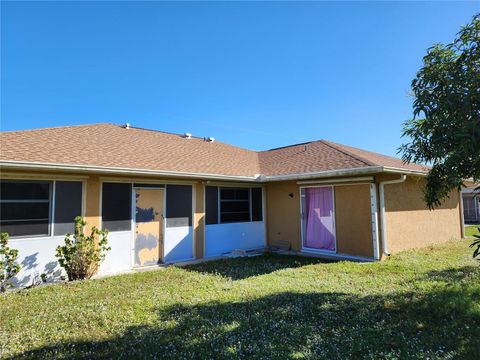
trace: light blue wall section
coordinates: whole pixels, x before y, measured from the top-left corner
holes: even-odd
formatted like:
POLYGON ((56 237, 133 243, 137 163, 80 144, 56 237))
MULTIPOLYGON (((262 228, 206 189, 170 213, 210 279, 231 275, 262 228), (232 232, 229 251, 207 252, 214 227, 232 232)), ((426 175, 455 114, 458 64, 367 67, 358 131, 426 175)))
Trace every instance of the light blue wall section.
POLYGON ((21 266, 21 270, 12 281, 15 286, 22 287, 28 286, 37 283, 41 282, 40 275, 45 272, 48 281, 58 280, 63 275, 67 275, 59 265, 55 256, 56 252, 56 247, 64 244, 64 236, 56 236, 54 237, 15 238, 9 240, 9 247, 19 251, 17 261, 21 266))
POLYGON ((205 257, 209 257, 222 255, 224 253, 237 249, 247 250, 252 249, 256 249, 265 247, 265 225, 263 221, 261 222, 251 222, 208 225, 205 228, 205 257))
POLYGON ((164 254, 165 258, 164 263, 173 262, 185 260, 189 260, 193 259, 193 231, 191 226, 183 226, 181 227, 168 227, 165 229, 164 246, 164 254))
POLYGON ((113 231, 108 234, 108 246, 112 249, 107 252, 105 259, 101 264, 99 269, 98 276, 116 274, 128 271, 132 268, 132 231, 113 231))

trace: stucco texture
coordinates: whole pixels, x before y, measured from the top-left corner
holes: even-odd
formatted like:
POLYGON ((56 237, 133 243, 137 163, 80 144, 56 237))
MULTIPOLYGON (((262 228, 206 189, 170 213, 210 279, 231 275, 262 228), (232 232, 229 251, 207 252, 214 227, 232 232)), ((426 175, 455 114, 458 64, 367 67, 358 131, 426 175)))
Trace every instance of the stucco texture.
MULTIPOLYGON (((337 253, 349 255, 369 257, 373 257, 373 246, 370 205, 370 194, 369 185, 340 185, 334 187, 335 201, 335 221, 337 244, 337 253)), ((287 243, 292 251, 301 251, 302 247, 301 241, 300 200, 299 185, 294 181, 288 182, 267 183, 267 213, 268 245, 275 247, 285 247, 287 243)))
POLYGON ((441 207, 434 210, 429 210, 424 202, 422 189, 424 184, 425 178, 408 176, 405 182, 396 184, 385 185, 385 197, 386 225, 388 245, 388 249, 391 254, 407 249, 423 247, 433 244, 443 242, 453 238, 461 238, 462 234, 461 230, 463 225, 461 221, 459 192, 455 191, 451 193, 449 198, 445 200, 441 207))
POLYGON ((267 242, 269 246, 286 248, 290 247, 291 251, 301 251, 300 218, 300 199, 299 188, 295 181, 282 182, 268 183, 266 187, 267 209, 267 242))
POLYGON ((337 253, 344 254, 367 257, 373 257, 373 240, 371 218, 371 210, 370 187, 367 183, 360 185, 353 185, 335 186, 335 207, 336 225, 337 253))

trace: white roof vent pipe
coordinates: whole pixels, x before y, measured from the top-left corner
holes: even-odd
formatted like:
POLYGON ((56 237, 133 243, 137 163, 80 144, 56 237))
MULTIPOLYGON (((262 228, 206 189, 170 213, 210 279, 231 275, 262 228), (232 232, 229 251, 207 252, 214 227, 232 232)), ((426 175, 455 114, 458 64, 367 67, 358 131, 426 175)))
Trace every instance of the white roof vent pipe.
POLYGON ((214 137, 208 137, 204 138, 205 141, 211 143, 212 143, 216 140, 215 139, 214 137))
POLYGON ((124 126, 125 129, 129 129, 130 127, 130 123, 126 123, 124 126))
POLYGON ((185 139, 191 139, 192 138, 192 134, 190 133, 185 133, 184 136, 185 139))

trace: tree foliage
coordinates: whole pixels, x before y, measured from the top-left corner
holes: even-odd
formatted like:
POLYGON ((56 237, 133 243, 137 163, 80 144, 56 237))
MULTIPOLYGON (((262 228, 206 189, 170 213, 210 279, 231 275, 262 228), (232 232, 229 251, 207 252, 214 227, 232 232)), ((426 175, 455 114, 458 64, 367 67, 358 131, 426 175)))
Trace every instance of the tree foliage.
POLYGON ((401 146, 400 150, 404 161, 431 164, 432 167, 428 175, 424 194, 427 205, 431 208, 439 206, 444 198, 454 189, 460 189, 465 179, 480 180, 480 14, 476 14, 469 25, 464 26, 450 45, 438 44, 428 49, 427 54, 423 59, 423 66, 412 81, 414 117, 404 124, 403 136, 410 138, 410 142, 401 146))
POLYGON ((61 267, 64 268, 70 281, 88 279, 92 277, 97 272, 101 262, 105 259, 106 254, 109 250, 107 238, 108 232, 100 230, 94 226, 91 230, 90 235, 85 235, 84 229, 87 223, 82 217, 76 217, 74 232, 73 236, 67 233, 65 239, 65 245, 56 247, 56 256, 61 267))
POLYGON ((18 255, 18 250, 9 248, 8 245, 8 240, 9 238, 8 233, 1 233, 0 236, 0 292, 5 292, 7 288, 12 285, 10 281, 21 269, 20 265, 16 262, 18 255))

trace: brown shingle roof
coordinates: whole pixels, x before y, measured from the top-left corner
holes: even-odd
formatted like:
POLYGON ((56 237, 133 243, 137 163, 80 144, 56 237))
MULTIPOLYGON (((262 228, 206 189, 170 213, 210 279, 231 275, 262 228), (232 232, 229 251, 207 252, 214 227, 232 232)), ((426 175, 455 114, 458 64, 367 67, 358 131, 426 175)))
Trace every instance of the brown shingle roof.
POLYGON ((414 164, 403 164, 402 160, 395 158, 323 140, 258 152, 244 149, 216 141, 211 143, 199 138, 186 139, 180 135, 132 127, 128 129, 114 124, 95 124, 20 131, 2 132, 0 136, 0 161, 10 161, 100 167, 172 172, 254 177, 259 174, 269 176, 310 173, 337 170, 382 166, 418 171, 426 171, 425 167, 414 164))
POLYGON ((256 152, 229 145, 218 141, 210 143, 198 138, 186 139, 179 135, 157 131, 134 128, 127 129, 113 124, 96 124, 91 125, 60 127, 35 130, 5 132, 1 133, 1 160, 9 160, 33 162, 96 166, 114 168, 125 168, 166 171, 244 176, 252 176, 259 173, 258 157, 256 152))

